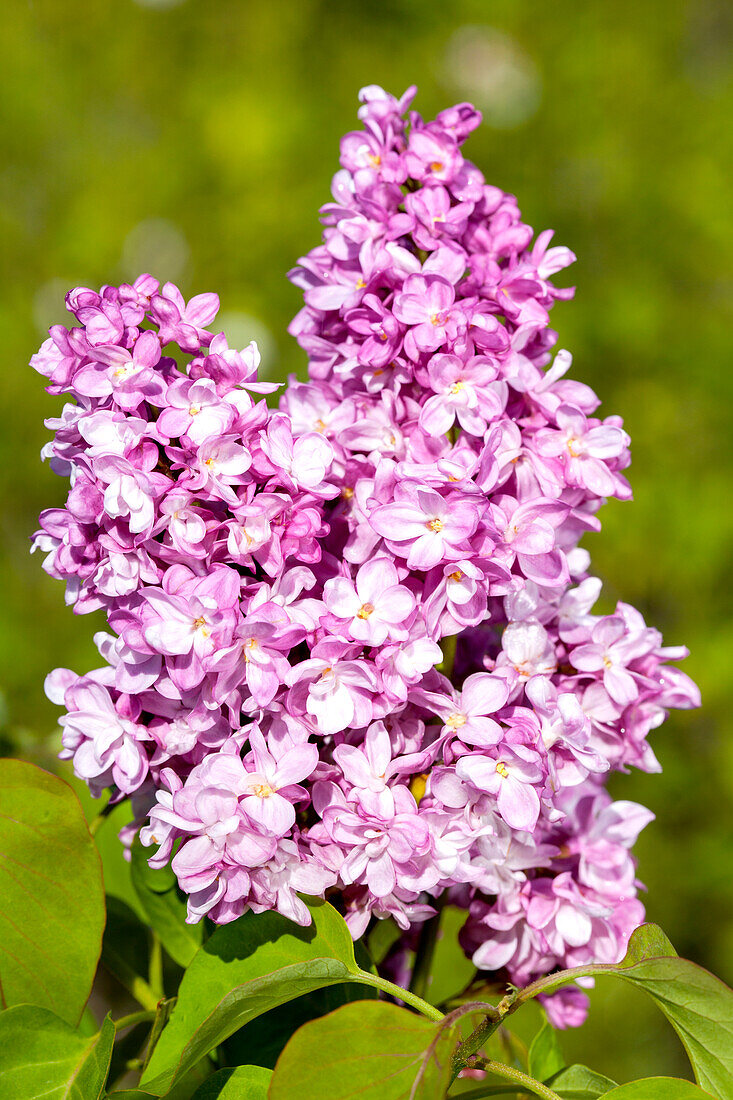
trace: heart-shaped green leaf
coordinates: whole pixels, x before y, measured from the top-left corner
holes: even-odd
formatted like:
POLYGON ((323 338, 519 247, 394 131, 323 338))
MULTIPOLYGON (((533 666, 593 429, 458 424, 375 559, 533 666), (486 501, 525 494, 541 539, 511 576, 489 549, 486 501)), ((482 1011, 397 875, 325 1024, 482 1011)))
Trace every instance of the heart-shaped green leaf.
POLYGON ((636 1081, 618 1086, 605 1094, 606 1100, 712 1100, 709 1094, 690 1081, 665 1077, 656 1077, 636 1081))
POLYGON ((77 1025, 89 995, 100 952, 105 916, 101 864, 76 795, 65 782, 21 760, 0 760, 0 996, 4 1007, 26 1003, 49 1009, 71 1025, 77 1025))
POLYGON ((103 1093, 114 1041, 115 1029, 110 1017, 106 1018, 99 1033, 91 1037, 86 1037, 47 1009, 21 1004, 0 1013, 0 1096, 14 1100, 43 1097, 43 1100, 99 1100, 103 1093))
POLYGON ((238 1067, 219 1070, 206 1080, 194 1093, 192 1100, 268 1100, 268 1089, 272 1076, 272 1071, 259 1066, 243 1065, 238 1067))
POLYGON ((676 1030, 685 1048, 700 1086, 714 1095, 733 1096, 733 992, 709 972, 687 960, 678 958, 657 958, 636 963, 626 971, 620 970, 618 976, 641 989, 651 997, 676 1030))
POLYGON ((147 860, 149 854, 137 840, 133 845, 131 853, 132 882, 141 906, 170 957, 182 967, 187 967, 193 959, 203 940, 204 922, 192 925, 185 923, 186 913, 186 902, 179 892, 175 876, 170 868, 150 869, 147 860))
POLYGON ((616 1087, 616 1082, 579 1064, 576 1064, 563 1069, 545 1082, 564 1100, 596 1100, 616 1087))
POLYGON ((233 923, 220 927, 204 944, 185 973, 180 986, 177 1003, 141 1081, 142 1087, 155 1095, 163 1095, 178 1078, 197 1061, 253 1018, 302 994, 340 982, 361 980, 362 974, 355 961, 353 942, 343 918, 330 905, 319 899, 309 899, 313 925, 304 929, 277 913, 247 914, 233 923))
POLYGON ((451 1077, 451 1057, 456 1041, 454 1029, 427 1020, 389 1003, 371 1001, 351 1003, 300 1028, 286 1046, 276 1065, 269 1092, 269 1100, 406 1100, 438 1100, 445 1096, 451 1077))
POLYGON ((545 1018, 540 1029, 534 1037, 529 1048, 528 1065, 528 1070, 531 1076, 542 1082, 560 1071, 565 1066, 565 1061, 561 1051, 556 1031, 545 1018))
POLYGON ((515 1003, 517 1007, 530 996, 552 992, 580 976, 614 975, 644 991, 652 998, 676 1030, 686 1050, 699 1085, 714 1095, 733 1096, 733 992, 712 974, 688 960, 679 958, 663 933, 656 926, 645 925, 633 932, 626 956, 619 964, 593 964, 541 979, 520 993, 515 1003), (667 953, 663 956, 656 955, 661 950, 667 953))

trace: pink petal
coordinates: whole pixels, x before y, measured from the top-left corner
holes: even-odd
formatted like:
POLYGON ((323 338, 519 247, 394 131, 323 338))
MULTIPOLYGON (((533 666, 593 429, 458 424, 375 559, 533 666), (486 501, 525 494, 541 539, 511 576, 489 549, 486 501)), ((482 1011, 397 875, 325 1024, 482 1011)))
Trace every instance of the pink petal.
POLYGON ((497 802, 498 809, 507 824, 512 828, 527 831, 533 831, 539 815, 540 805, 539 797, 534 787, 513 779, 511 775, 507 778, 503 779, 498 793, 497 802))
POLYGON ((489 673, 475 673, 467 678, 463 686, 461 698, 463 711, 470 715, 486 715, 494 713, 506 703, 509 691, 506 681, 489 673))

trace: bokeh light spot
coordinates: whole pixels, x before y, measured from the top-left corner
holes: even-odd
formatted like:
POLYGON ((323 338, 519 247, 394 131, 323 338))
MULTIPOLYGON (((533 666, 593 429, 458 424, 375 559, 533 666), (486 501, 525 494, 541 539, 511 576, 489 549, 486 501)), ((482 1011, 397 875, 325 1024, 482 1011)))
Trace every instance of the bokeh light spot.
POLYGON ((162 282, 169 281, 181 281, 187 271, 190 255, 189 245, 182 231, 170 221, 160 218, 152 218, 139 223, 128 235, 124 243, 122 259, 122 273, 127 278, 133 279, 142 273, 151 273, 162 282))
POLYGON ((481 109, 485 123, 497 128, 509 129, 524 123, 536 113, 541 99, 541 82, 535 63, 526 51, 510 36, 489 26, 466 25, 458 29, 448 41, 441 69, 441 77, 449 88, 470 99, 481 109))

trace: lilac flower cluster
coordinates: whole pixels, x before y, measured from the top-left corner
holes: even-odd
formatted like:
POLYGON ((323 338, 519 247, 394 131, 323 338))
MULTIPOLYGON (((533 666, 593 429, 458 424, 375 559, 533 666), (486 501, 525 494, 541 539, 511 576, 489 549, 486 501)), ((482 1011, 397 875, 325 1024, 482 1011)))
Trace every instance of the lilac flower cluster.
MULTIPOLYGON (((618 417, 597 418, 598 399, 588 387, 565 377, 572 357, 554 346, 548 310, 569 294, 549 281, 575 257, 523 223, 514 198, 487 184, 459 147, 481 118, 465 103, 426 123, 402 101, 372 86, 361 93, 361 129, 344 137, 331 203, 323 208, 324 238, 290 273, 306 303, 290 327, 309 358, 309 382, 290 381, 276 412, 253 396, 276 388, 256 381, 257 347, 238 352, 210 330, 219 301, 211 294, 185 301, 176 288, 143 275, 133 286, 72 291, 66 302, 80 327, 56 327, 31 364, 50 379, 49 392, 71 395, 46 450, 56 471, 72 478, 66 508, 45 511, 35 542, 78 612, 104 608, 112 632, 95 637, 105 666, 83 677, 61 669, 49 677, 49 695, 65 707, 63 753, 95 792, 131 798, 146 822, 141 841, 157 846, 152 865, 171 864, 189 900, 189 919, 232 920, 246 910, 276 909, 302 924, 310 917, 298 893, 329 894, 358 938, 374 918, 392 917, 405 933, 399 952, 441 899, 467 909, 462 942, 478 968, 524 983, 559 966, 618 959, 643 916, 630 848, 652 814, 631 802, 613 802, 603 786, 611 770, 659 770, 647 737, 672 708, 698 705, 697 688, 668 661, 682 658, 626 603, 607 616, 592 612, 601 590, 578 540, 600 526, 596 514, 605 497, 628 498, 629 440, 618 417)), ((550 1000, 554 1022, 562 1026, 583 1019, 583 995, 575 989, 550 1000)))

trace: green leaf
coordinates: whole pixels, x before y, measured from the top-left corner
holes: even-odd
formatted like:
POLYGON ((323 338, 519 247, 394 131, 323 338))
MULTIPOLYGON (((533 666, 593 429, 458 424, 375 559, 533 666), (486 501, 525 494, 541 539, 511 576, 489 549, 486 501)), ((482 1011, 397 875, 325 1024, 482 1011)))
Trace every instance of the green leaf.
POLYGON ((560 1071, 565 1065, 565 1060, 561 1051, 556 1031, 545 1018, 540 1029, 534 1037, 529 1048, 528 1063, 528 1070, 531 1076, 540 1081, 544 1081, 560 1071))
POLYGON ((593 964, 541 979, 520 993, 515 1003, 517 1007, 525 1000, 540 993, 550 993, 580 976, 614 975, 642 990, 652 998, 677 1032, 685 1048, 700 1086, 714 1095, 733 1096, 733 992, 712 974, 688 960, 679 958, 663 933, 654 926, 645 925, 633 932, 626 956, 619 964, 593 964), (655 953, 661 949, 668 953, 658 958, 655 953))
POLYGON ((659 958, 640 962, 626 970, 619 971, 619 977, 647 993, 669 1020, 682 1041, 700 1086, 714 1095, 733 1096, 733 992, 712 974, 688 960, 677 958, 659 958))
MULTIPOLYGON (((198 1088, 211 1078, 214 1068, 208 1059, 204 1059, 192 1070, 179 1079, 173 1089, 166 1095, 165 1100, 192 1100, 198 1088)), ((109 1100, 153 1100, 150 1093, 145 1091, 141 1088, 134 1088, 126 1090, 115 1091, 108 1094, 109 1100)))
POLYGON ((181 966, 187 967, 193 959, 203 940, 204 925, 202 921, 195 925, 185 924, 186 903, 178 890, 175 875, 169 867, 156 870, 149 868, 147 861, 147 852, 137 840, 132 846, 131 857, 132 883, 148 920, 171 958, 181 966))
POLYGON ((283 1004, 252 1020, 230 1037, 224 1046, 226 1064, 240 1064, 253 1062, 273 1069, 286 1044, 296 1030, 311 1020, 327 1014, 344 1005, 353 1001, 377 998, 377 991, 367 986, 348 982, 316 990, 283 1004))
POLYGON ((71 1025, 78 1024, 88 998, 100 952, 105 913, 100 861, 76 795, 65 782, 28 763, 6 759, 0 761, 0 997, 4 1007, 27 1002, 49 1009, 71 1025))
POLYGON ((644 924, 634 931, 629 941, 626 954, 618 966, 623 967, 648 958, 657 957, 678 957, 676 951, 671 942, 659 926, 652 924, 644 924))
POLYGON ((216 1067, 208 1057, 200 1061, 180 1079, 176 1083, 166 1096, 165 1100, 191 1100, 196 1091, 212 1074, 216 1067))
POLYGON ((95 1017, 88 1004, 87 1004, 78 1025, 79 1032, 86 1037, 91 1037, 97 1033, 98 1027, 95 1017))
POLYGON ((110 1017, 106 1018, 99 1033, 92 1037, 86 1037, 47 1009, 28 1005, 12 1007, 0 1015, 0 1096, 20 1100, 98 1100, 102 1096, 111 1058, 115 1029, 110 1017))
POLYGON ((222 1069, 215 1073, 202 1084, 193 1095, 192 1100, 267 1100, 269 1086, 273 1072, 260 1066, 242 1065, 235 1068, 222 1069))
POLYGON ((451 1056, 455 1041, 455 1030, 430 1021, 384 1001, 349 1004, 300 1028, 290 1040, 277 1063, 269 1091, 269 1100, 406 1100, 438 1100, 445 1096, 451 1077, 451 1056), (421 1072, 420 1084, 414 1085, 421 1072))
POLYGON ((309 899, 313 925, 304 929, 277 913, 246 914, 238 920, 217 929, 198 952, 182 979, 176 1005, 141 1081, 143 1089, 162 1096, 178 1077, 242 1026, 268 1010, 311 991, 345 981, 360 980, 361 973, 355 963, 353 942, 345 923, 337 911, 321 899, 309 899))
POLYGON ((427 989, 427 1000, 436 1005, 440 1005, 463 992, 475 976, 476 969, 458 942, 458 934, 466 919, 466 909, 462 910, 455 906, 445 906, 441 912, 439 928, 427 989))
POLYGON ((545 1082, 565 1100, 597 1100, 598 1097, 603 1096, 616 1086, 616 1082, 579 1064, 575 1064, 562 1070, 545 1082))
MULTIPOLYGON (((606 1093, 606 1100, 711 1100, 710 1094, 704 1091, 690 1081, 666 1077, 656 1077, 636 1081, 621 1085, 606 1093)), ((726 1094, 720 1094, 722 1098, 726 1094)))

